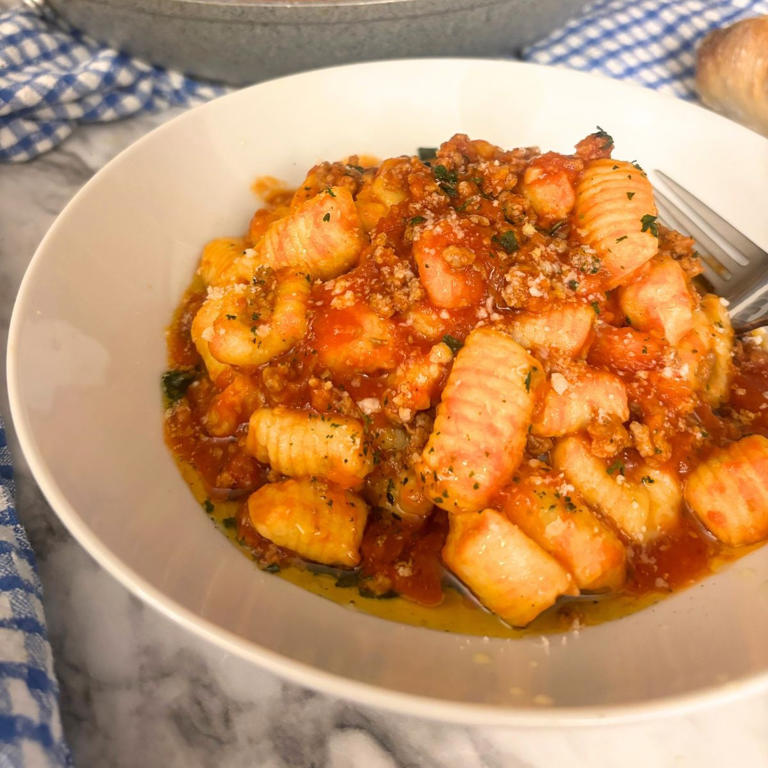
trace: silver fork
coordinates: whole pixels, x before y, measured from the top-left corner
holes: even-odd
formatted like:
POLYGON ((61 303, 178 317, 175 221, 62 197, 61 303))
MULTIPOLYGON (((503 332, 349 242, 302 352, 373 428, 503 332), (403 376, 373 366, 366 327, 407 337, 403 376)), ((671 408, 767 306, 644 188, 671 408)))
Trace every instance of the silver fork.
POLYGON ((704 276, 716 293, 727 300, 730 317, 738 335, 768 325, 768 254, 683 187, 660 170, 653 171, 680 202, 676 203, 655 186, 654 193, 661 220, 675 229, 692 237, 696 242, 702 263, 704 276))

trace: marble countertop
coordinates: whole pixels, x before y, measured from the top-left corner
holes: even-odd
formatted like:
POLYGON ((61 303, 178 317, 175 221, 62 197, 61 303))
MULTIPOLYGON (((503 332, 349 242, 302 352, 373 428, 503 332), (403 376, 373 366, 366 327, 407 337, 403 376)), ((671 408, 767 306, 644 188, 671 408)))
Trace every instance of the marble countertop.
MULTIPOLYGON (((62 720, 78 767, 155 768, 260 766, 266 768, 438 768, 567 768, 571 766, 679 768, 736 765, 746 768, 768 765, 768 693, 687 714, 619 726, 558 729, 458 727, 375 711, 293 685, 203 642, 137 600, 89 557, 57 520, 32 479, 15 442, 5 388, 1 386, 0 409, 8 427, 18 480, 18 511, 37 553, 51 638, 62 692, 62 720)), ((177 114, 173 110, 117 123, 84 127, 60 148, 28 164, 0 166, 0 343, 4 351, 13 301, 25 268, 42 236, 75 191, 111 157, 154 126, 177 114)), ((5 382, 5 354, 0 369, 5 382)))

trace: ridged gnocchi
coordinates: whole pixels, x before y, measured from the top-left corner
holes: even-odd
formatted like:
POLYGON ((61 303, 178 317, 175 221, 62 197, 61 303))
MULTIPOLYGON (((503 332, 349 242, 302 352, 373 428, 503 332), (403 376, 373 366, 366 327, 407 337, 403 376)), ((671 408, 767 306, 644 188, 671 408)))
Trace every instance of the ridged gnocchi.
POLYGON ((612 419, 624 422, 629 418, 629 411, 626 388, 619 377, 608 372, 592 370, 587 365, 552 371, 539 411, 532 420, 531 433, 545 437, 559 437, 582 430, 593 422, 603 422, 612 419))
POLYGON ((364 244, 362 230, 356 207, 350 191, 344 187, 337 186, 328 188, 314 197, 307 200, 286 216, 270 225, 258 246, 260 262, 276 269, 301 266, 314 278, 328 279, 346 271, 356 264, 364 244))
POLYGON ((418 468, 430 498, 439 506, 451 512, 474 512, 484 507, 496 491, 507 482, 521 461, 533 409, 533 394, 543 375, 541 364, 503 332, 482 328, 472 332, 459 352, 447 380, 430 437, 422 453, 418 468))
POLYGON ((325 479, 343 487, 355 488, 360 486, 373 467, 372 452, 366 442, 363 425, 359 421, 334 413, 317 414, 278 406, 274 408, 258 408, 250 416, 246 446, 248 451, 260 461, 271 466, 276 472, 295 477, 316 477, 325 479))
POLYGON ((768 537, 768 439, 760 435, 751 435, 720 449, 716 450, 686 477, 684 495, 687 503, 702 523, 721 541, 730 546, 741 546, 754 543, 768 537))
POLYGON ((270 270, 260 270, 250 284, 237 284, 212 291, 199 313, 205 319, 212 318, 199 335, 206 342, 210 355, 222 364, 244 367, 256 367, 289 350, 305 336, 307 328, 307 306, 311 289, 307 272, 287 268, 274 273, 270 270))
POLYGON ((694 322, 693 312, 694 304, 685 274, 679 263, 670 258, 651 262, 637 272, 633 280, 619 290, 619 300, 622 311, 631 322, 633 327, 643 331, 655 330, 665 337, 670 344, 674 346, 693 328, 694 322))
POLYGON ((576 188, 575 212, 576 224, 587 243, 594 248, 602 262, 602 269, 608 274, 607 287, 613 288, 626 282, 634 272, 658 253, 658 236, 657 211, 651 186, 644 172, 631 163, 601 157, 587 164, 576 188))
POLYGON ((542 611, 551 606, 560 595, 579 593, 569 572, 529 538, 502 514, 494 509, 485 509, 477 513, 462 513, 453 515, 450 520, 450 529, 442 555, 445 563, 489 609, 513 626, 524 626, 542 611))
POLYGON ((672 473, 646 465, 642 467, 642 479, 638 482, 633 482, 625 478, 618 463, 606 464, 591 453, 585 439, 578 437, 566 437, 557 442, 552 455, 554 466, 561 471, 589 505, 614 522, 629 538, 642 543, 648 542, 676 528, 680 521, 682 495, 679 481, 672 473))
POLYGON ((367 505, 361 498, 349 491, 321 481, 306 479, 291 479, 276 483, 267 483, 248 497, 247 507, 250 521, 259 534, 280 546, 288 548, 306 559, 328 565, 351 567, 357 565, 360 559, 359 549, 368 513, 367 505))
POLYGON ((626 577, 626 550, 616 534, 581 501, 574 491, 564 493, 560 490, 568 485, 555 477, 533 474, 510 486, 502 510, 512 522, 571 573, 578 588, 585 591, 611 591, 622 587, 626 577))
POLYGON ((572 303, 563 305, 540 313, 523 312, 515 316, 507 325, 510 335, 522 346, 536 354, 544 352, 559 354, 571 359, 579 356, 588 346, 596 316, 593 308, 589 305, 572 303))

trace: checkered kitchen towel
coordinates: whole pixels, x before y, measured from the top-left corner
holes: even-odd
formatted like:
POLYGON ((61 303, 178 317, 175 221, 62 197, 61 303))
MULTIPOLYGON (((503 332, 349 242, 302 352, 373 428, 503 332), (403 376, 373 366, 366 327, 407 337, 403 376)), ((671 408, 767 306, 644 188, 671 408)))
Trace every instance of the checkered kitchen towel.
POLYGON ((209 99, 223 92, 223 88, 193 80, 178 73, 160 68, 105 47, 76 32, 59 27, 29 8, 16 8, 0 14, 0 161, 25 161, 56 146, 72 133, 77 123, 105 122, 173 105, 189 106, 209 99))
POLYGON ((634 82, 687 99, 695 99, 695 51, 702 38, 713 29, 725 27, 745 18, 768 14, 768 0, 597 0, 588 5, 580 15, 524 51, 523 58, 536 63, 558 65, 634 82))
POLYGON ((34 554, 14 509, 14 487, 10 453, 7 448, 5 430, 0 419, 0 768, 60 768, 73 765, 62 732, 58 703, 58 687, 53 668, 52 652, 48 641, 42 603, 42 589, 36 570, 34 554))

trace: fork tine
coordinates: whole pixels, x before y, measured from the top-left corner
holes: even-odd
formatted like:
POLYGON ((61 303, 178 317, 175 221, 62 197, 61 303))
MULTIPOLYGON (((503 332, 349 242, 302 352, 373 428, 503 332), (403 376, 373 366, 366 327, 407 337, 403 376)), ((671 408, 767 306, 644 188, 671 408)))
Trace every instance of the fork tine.
POLYGON ((670 220, 678 230, 694 238, 699 249, 699 255, 706 269, 707 276, 718 291, 726 287, 733 278, 745 268, 733 260, 731 256, 688 216, 655 188, 654 193, 662 218, 670 220))
POLYGON ((743 256, 747 263, 757 260, 763 261, 768 258, 768 254, 694 195, 662 171, 655 169, 654 173, 689 206, 693 214, 712 229, 727 244, 732 245, 736 253, 743 256))
MULTIPOLYGON (((662 221, 678 231, 684 231, 690 228, 692 224, 684 215, 680 210, 675 207, 664 197, 656 190, 654 190, 658 210, 661 215, 662 221)), ((718 276, 727 281, 732 275, 725 266, 712 256, 706 253, 699 253, 702 262, 710 268, 718 276)))
MULTIPOLYGON (((693 212, 684 211, 668 197, 661 192, 658 188, 654 188, 654 195, 657 201, 662 203, 667 210, 672 212, 673 217, 684 224, 684 231, 694 238, 698 244, 708 251, 711 256, 718 260, 731 276, 739 275, 748 268, 749 263, 743 256, 735 257, 733 248, 714 236, 713 232, 707 229, 705 223, 700 221, 693 212)), ((729 278, 724 275, 725 279, 729 278)))

